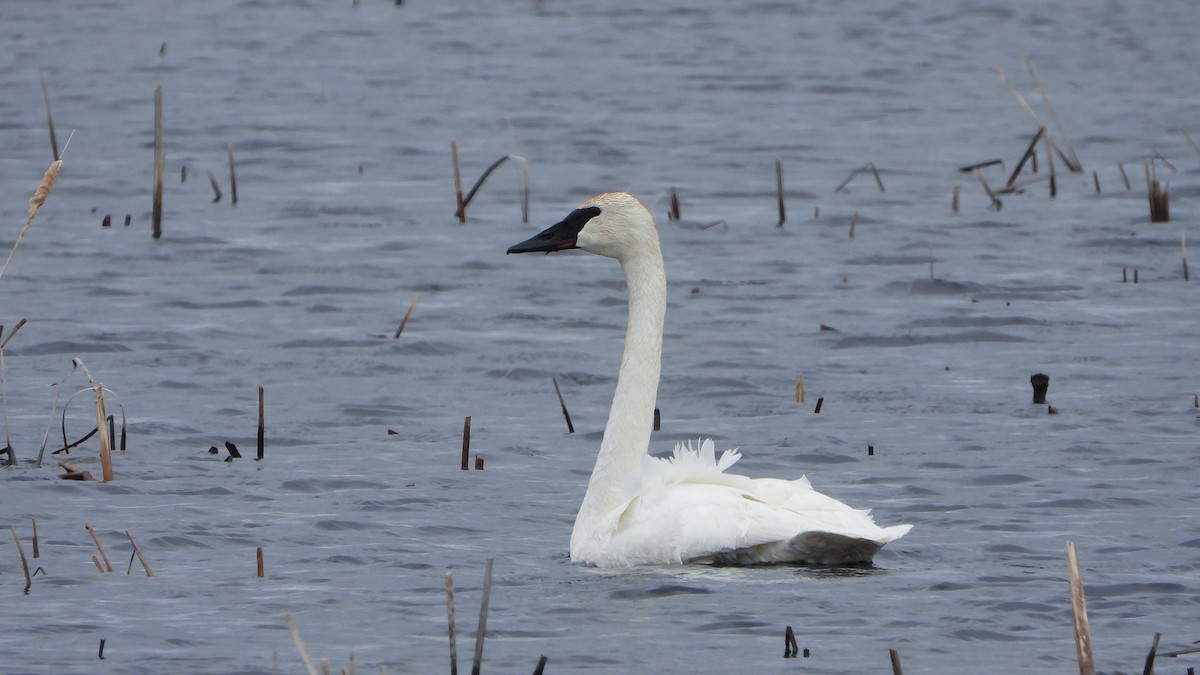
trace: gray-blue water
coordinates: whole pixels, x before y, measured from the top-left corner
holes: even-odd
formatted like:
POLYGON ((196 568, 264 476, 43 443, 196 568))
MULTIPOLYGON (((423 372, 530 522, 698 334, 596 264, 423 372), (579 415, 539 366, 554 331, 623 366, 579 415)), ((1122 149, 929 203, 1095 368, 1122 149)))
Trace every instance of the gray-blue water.
MULTIPOLYGON (((1078 545, 1099 670, 1138 673, 1155 631, 1165 652, 1200 640, 1200 480, 1197 280, 1183 281, 1181 234, 1195 237, 1200 157, 1179 131, 1200 139, 1200 11, 1193 3, 781 2, 389 2, 7 2, 0 7, 0 250, 7 256, 51 156, 38 73, 46 80, 61 145, 74 129, 60 178, 0 281, 0 324, 30 321, 4 349, 5 426, 20 463, 0 474, 0 525, 14 525, 31 555, 31 517, 37 517, 41 569, 28 595, 10 534, 0 546, 0 671, 7 673, 303 673, 282 615, 292 613, 313 655, 347 669, 352 648, 361 672, 446 672, 444 572, 454 569, 462 665, 469 662, 485 558, 496 559, 483 671, 528 673, 545 653, 548 672, 888 672, 888 648, 898 648, 907 673, 1073 672, 1076 668, 1064 546, 1078 545), (658 217, 671 283, 656 452, 703 435, 742 449, 745 474, 809 478, 818 489, 914 530, 862 570, 688 567, 602 572, 569 564, 567 543, 607 411, 623 337, 624 296, 615 264, 580 254, 505 257, 505 248, 557 220, 589 194, 619 188, 641 195, 658 217), (62 403, 87 384, 70 360, 79 357, 128 414, 129 439, 110 484, 59 481, 58 455, 32 467, 45 432, 59 445, 62 403), (965 164, 1002 157, 982 175, 1002 185, 1036 129, 993 70, 1000 66, 1049 123, 1020 55, 1028 53, 1086 170, 1072 175, 1056 157, 1058 197, 1039 181, 994 209, 965 164), (521 222, 518 162, 499 167, 456 223, 449 140, 457 139, 467 184, 507 152, 529 159, 531 222, 521 222), (162 239, 150 238, 154 88, 163 86, 167 177, 162 239), (253 455, 259 384, 266 389, 266 460, 223 462, 206 451, 229 440, 253 455), (1171 223, 1149 224, 1143 161, 1152 157, 1171 194, 1171 223), (467 415, 485 471, 459 471, 462 423, 467 415), (1054 415, 1031 403, 1030 374, 1048 372, 1054 415), (776 227, 774 158, 783 160, 789 220, 776 227), (93 524, 117 571, 98 574, 85 521, 93 524), (551 381, 557 377, 578 432, 567 435, 551 381), (226 145, 234 144, 239 202, 231 208, 226 145), (132 563, 126 529, 139 541, 156 576, 132 563), (785 625, 810 657, 782 659, 785 625), (678 188, 683 221, 667 221, 665 192, 678 188), (871 161, 887 191, 867 171, 836 193, 843 178, 871 161), (420 298, 400 340, 391 337, 415 294, 420 298), (266 578, 254 578, 257 546, 265 549, 266 578), (806 403, 794 402, 797 377, 804 376, 806 403), (208 170, 225 195, 214 204, 208 170)), ((96 423, 90 395, 66 408, 72 441, 96 423)), ((99 476, 95 439, 72 451, 68 461, 99 476)), ((1159 672, 1183 672, 1196 656, 1159 660, 1159 672)))

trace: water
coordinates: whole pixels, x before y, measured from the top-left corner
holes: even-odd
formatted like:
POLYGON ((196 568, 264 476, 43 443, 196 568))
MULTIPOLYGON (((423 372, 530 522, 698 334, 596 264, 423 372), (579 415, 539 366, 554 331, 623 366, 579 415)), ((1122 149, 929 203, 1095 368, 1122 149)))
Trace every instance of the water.
MULTIPOLYGON (((30 517, 38 518, 42 569, 27 596, 13 545, 0 552, 0 670, 7 673, 297 673, 303 668, 282 617, 293 614, 312 653, 344 667, 354 647, 362 671, 435 672, 446 667, 443 573, 455 570, 462 661, 469 661, 485 558, 496 559, 485 658, 487 672, 528 672, 545 653, 549 672, 884 672, 893 646, 911 672, 1069 672, 1075 668, 1064 542, 1075 540, 1083 566, 1098 665, 1106 672, 1137 672, 1155 631, 1168 651, 1194 641, 1200 549, 1195 284, 1183 282, 1179 239, 1194 222, 1200 159, 1183 137, 1200 102, 1193 4, 880 3, 876 6, 713 3, 302 3, 257 1, 170 4, 9 2, 0 7, 0 216, 3 250, 9 250, 49 157, 38 69, 48 85, 61 143, 75 129, 61 177, 0 283, 0 323, 30 320, 4 351, 8 426, 21 466, 6 470, 0 510, 30 548, 30 517), (702 434, 745 452, 738 469, 751 475, 808 476, 817 488, 914 530, 862 570, 659 568, 608 573, 570 565, 566 546, 612 390, 624 321, 622 287, 612 262, 580 255, 504 257, 504 249, 562 216, 589 194, 612 188, 637 192, 659 217, 671 288, 657 452, 702 434), (80 357, 128 416, 130 438, 109 485, 58 481, 57 456, 32 468, 52 407, 87 384, 70 360, 80 357), (1056 200, 1040 182, 994 210, 963 164, 1004 157, 1010 170, 1035 129, 992 71, 1000 66, 1041 110, 1018 55, 1030 55, 1088 173, 1060 173, 1056 200), (521 223, 516 163, 500 167, 456 224, 448 153, 455 137, 468 181, 509 151, 530 159, 531 223, 521 223), (153 89, 164 87, 167 179, 163 239, 149 237, 153 89), (1172 223, 1149 225, 1141 162, 1155 152, 1172 193, 1172 223), (267 460, 224 462, 206 450, 230 440, 253 455, 258 385, 265 387, 267 460), (462 418, 468 414, 485 471, 458 471, 462 418), (776 228, 773 158, 783 159, 789 222, 776 228), (1030 402, 1029 374, 1046 371, 1057 416, 1030 402), (97 574, 84 521, 94 525, 118 571, 97 574), (127 574, 128 530, 137 538, 157 576, 127 574), (239 204, 230 207, 225 145, 236 147, 239 204), (579 433, 567 435, 550 378, 557 377, 579 433), (839 193, 836 184, 868 161, 879 167, 886 193, 864 172, 839 193), (811 657, 781 660, 785 625, 811 657), (677 187, 684 220, 667 222, 663 194, 677 187), (421 298, 400 340, 391 337, 415 294, 421 298), (265 548, 266 579, 255 579, 255 547, 265 548), (793 402, 796 376, 805 376, 807 402, 793 402), (953 186, 962 185, 960 214, 949 211, 953 186), (1116 163, 1123 162, 1135 189, 1126 193, 1116 163), (210 169, 226 196, 213 204, 210 169)), ((67 407, 72 440, 95 423, 86 393, 67 407)), ((68 460, 99 475, 94 440, 68 460)))

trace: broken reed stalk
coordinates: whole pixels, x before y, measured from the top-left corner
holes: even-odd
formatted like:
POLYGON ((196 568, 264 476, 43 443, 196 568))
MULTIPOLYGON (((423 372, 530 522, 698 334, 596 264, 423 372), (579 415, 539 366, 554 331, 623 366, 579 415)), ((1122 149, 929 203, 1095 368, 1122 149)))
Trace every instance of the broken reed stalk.
POLYGON ((450 145, 451 149, 451 156, 456 198, 456 209, 455 214, 461 224, 466 222, 465 209, 465 205, 463 197, 461 174, 456 140, 451 139, 450 145))
POLYGON ((445 584, 447 599, 448 635, 449 640, 450 662, 450 671, 451 675, 457 675, 457 656, 454 599, 452 572, 448 571, 445 576, 445 584))
POLYGON ((39 550, 39 539, 37 529, 36 517, 31 518, 32 524, 32 550, 33 558, 36 559, 40 557, 39 550))
POLYGON ((488 611, 492 581, 493 559, 489 556, 485 561, 484 583, 483 588, 472 669, 472 675, 480 675, 486 629, 488 611))
POLYGON ((163 145, 163 130, 162 123, 163 101, 162 87, 160 85, 155 88, 154 97, 154 177, 152 219, 152 236, 155 240, 161 237, 162 206, 163 188, 164 181, 163 174, 165 166, 165 155, 163 145))
POLYGON ((545 666, 548 661, 548 657, 541 654, 538 662, 532 675, 543 675, 544 670, 545 666))
POLYGON ((557 398, 560 404, 561 410, 567 425, 569 433, 575 433, 575 430, 563 398, 558 384, 556 378, 552 378, 557 398))
POLYGON ((797 380, 795 390, 795 401, 798 403, 803 403, 805 399, 804 376, 800 375, 797 380))
POLYGON ((1182 134, 1196 152, 1200 153, 1200 147, 1189 135, 1186 130, 1181 130, 1182 134))
POLYGON ((530 180, 529 161, 522 157, 518 157, 514 155, 514 157, 521 160, 520 197, 522 213, 522 223, 529 223, 530 191, 530 180))
POLYGON ((894 648, 889 648, 889 653, 892 665, 893 675, 903 675, 903 670, 899 655, 898 650, 894 648))
POLYGON ((111 458, 111 439, 106 419, 104 388, 100 383, 96 383, 95 388, 96 399, 97 431, 100 447, 100 458, 102 469, 102 482, 109 482, 113 480, 113 474, 111 458))
POLYGON ((871 171, 874 177, 880 192, 882 193, 886 192, 882 181, 879 173, 876 167, 873 162, 868 162, 867 166, 871 171))
POLYGON ((1031 61, 1027 55, 1022 55, 1022 60, 1030 76, 1055 127, 1067 150, 1067 155, 1062 157, 1072 173, 1082 173, 1082 165, 1072 146, 1043 86, 1034 69, 1031 61))
POLYGON ((257 455, 256 459, 260 461, 264 459, 265 455, 265 394, 263 386, 259 385, 257 389, 258 393, 258 415, 257 438, 257 455))
POLYGON ((41 85, 46 112, 47 121, 54 160, 60 160, 60 155, 56 138, 55 126, 51 110, 50 100, 43 70, 39 69, 39 78, 41 85))
POLYGON ((0 271, 0 278, 2 278, 10 263, 22 239, 29 229, 38 211, 44 204, 60 173, 63 163, 63 159, 57 159, 50 164, 30 201, 27 220, 17 238, 9 255, 0 271))
POLYGON ((679 221, 681 217, 680 205, 677 190, 674 186, 668 189, 668 219, 671 221, 679 221))
POLYGON ((1037 145, 1045 131, 1044 125, 1037 132, 1027 147, 1025 152, 1014 169, 1006 183, 1006 188, 1010 189, 1014 187, 1015 183, 1026 163, 1035 156, 1037 145))
POLYGON ((1100 183, 1098 177, 1098 172, 1094 170, 1093 173, 1093 180, 1096 194, 1101 194, 1101 190, 1100 183))
POLYGON ((237 202, 237 190, 235 170, 233 146, 230 142, 227 147, 230 180, 231 202, 231 206, 236 206, 237 202))
POLYGON ((265 571, 264 552, 263 547, 260 546, 256 548, 256 556, 257 578, 265 578, 265 571))
POLYGON ((505 155, 494 162, 485 170, 461 202, 460 222, 465 222, 465 211, 472 199, 483 184, 493 171, 510 158, 510 155, 505 155))
POLYGON ((1154 663, 1156 658, 1158 645, 1162 634, 1157 632, 1154 635, 1151 647, 1146 658, 1143 671, 1143 675, 1153 675, 1154 669, 1154 663))
POLYGON ((952 212, 957 213, 959 212, 959 208, 960 186, 955 186, 953 190, 952 201, 952 212))
MULTIPOLYGON (((1180 251, 1183 256, 1183 281, 1188 281, 1188 232, 1185 228, 1184 231, 1180 233, 1180 251)), ((4 354, 0 353, 0 358, 4 358, 4 354)))
POLYGON ((131 543, 134 553, 146 572, 147 577, 154 577, 152 570, 145 558, 140 548, 136 542, 130 531, 126 530, 125 532, 131 543))
POLYGON ((1162 184, 1155 178, 1150 183, 1148 191, 1148 198, 1151 222, 1169 222, 1170 218, 1169 209, 1169 189, 1162 186, 1162 184))
POLYGON ((777 195, 777 204, 779 217, 778 226, 782 227, 786 221, 786 217, 785 194, 781 158, 775 157, 775 168, 777 195))
POLYGON ((850 225, 849 232, 849 238, 854 240, 855 236, 855 227, 858 220, 858 212, 856 209, 853 213, 850 225))
POLYGON ((1084 590, 1074 543, 1068 540, 1067 545, 1068 573, 1071 589, 1072 607, 1075 630, 1075 639, 1080 675, 1095 675, 1092 648, 1092 642, 1088 622, 1084 590))
POLYGON ((32 580, 27 560, 20 540, 16 530, 15 526, 10 526, 10 530, 14 541, 17 547, 19 554, 26 581, 24 592, 28 594, 32 584, 32 580))
POLYGON ((85 528, 91 536, 104 562, 105 569, 100 571, 112 572, 113 568, 109 559, 94 529, 90 523, 85 521, 85 528))
POLYGON ((976 169, 972 172, 978 180, 991 201, 991 207, 1000 210, 1002 204, 994 192, 990 187, 980 171, 976 169))
POLYGON ((461 470, 465 471, 468 470, 468 464, 470 445, 470 438, 471 416, 466 416, 464 420, 462 444, 461 463, 461 470))
POLYGON ((394 334, 394 339, 398 339, 404 329, 416 306, 419 299, 419 294, 414 294, 414 297, 411 302, 399 325, 394 334))
POLYGON ((213 203, 219 203, 223 196, 218 183, 213 172, 211 170, 207 170, 207 175, 210 182, 210 185, 214 193, 213 203))
POLYGON ((1055 199, 1056 195, 1056 175, 1054 159, 1054 151, 1056 148, 1048 135, 1044 135, 1043 137, 1047 146, 1046 155, 1047 166, 1049 175, 1050 197, 1055 199))
POLYGON ((823 406, 824 397, 819 397, 815 406, 814 411, 813 409, 814 414, 819 414, 823 406))
POLYGON ((298 628, 289 612, 284 612, 284 618, 292 638, 298 649, 309 675, 318 675, 318 671, 315 666, 307 650, 298 628))
POLYGON ((785 627, 785 649, 784 658, 796 658, 798 655, 798 645, 796 641, 793 628, 790 625, 785 627))

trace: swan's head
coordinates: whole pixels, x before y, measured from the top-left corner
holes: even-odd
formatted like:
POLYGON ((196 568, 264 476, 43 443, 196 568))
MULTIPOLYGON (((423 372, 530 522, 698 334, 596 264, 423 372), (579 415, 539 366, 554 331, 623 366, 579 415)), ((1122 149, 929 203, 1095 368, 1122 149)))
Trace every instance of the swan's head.
POLYGON ((626 260, 639 254, 659 251, 658 237, 651 214, 639 200, 627 193, 604 193, 588 199, 561 221, 535 236, 508 249, 507 253, 542 252, 547 253, 577 248, 586 252, 622 260, 626 260))

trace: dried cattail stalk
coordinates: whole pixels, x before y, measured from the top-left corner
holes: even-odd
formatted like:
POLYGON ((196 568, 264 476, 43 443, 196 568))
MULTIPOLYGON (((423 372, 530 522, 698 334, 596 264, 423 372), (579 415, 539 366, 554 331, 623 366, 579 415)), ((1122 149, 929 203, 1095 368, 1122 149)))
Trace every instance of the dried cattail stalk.
POLYGON ((260 545, 256 550, 257 574, 257 578, 264 578, 265 574, 264 553, 263 549, 260 545))
POLYGON ((452 573, 448 571, 445 576, 445 585, 447 596, 448 633, 450 657, 450 671, 451 675, 457 675, 457 659, 456 636, 453 581, 452 573))
POLYGON ((461 470, 465 471, 468 470, 468 466, 470 443, 471 420, 471 416, 465 416, 464 420, 462 442, 461 466, 461 470))
POLYGON ((1082 166, 1049 99, 1046 91, 1036 73, 1030 60, 1026 54, 1021 57, 1051 119, 1054 123, 1059 135, 1067 149, 1067 155, 1062 157, 1072 173, 1082 173, 1082 166))
POLYGON ((1036 150, 1037 144, 1045 132, 1045 128, 1041 127, 1037 132, 1011 174, 1006 184, 1006 188, 1012 189, 1023 168, 1028 161, 1033 160, 1032 171, 1036 173, 1036 150))
POLYGON ((31 518, 32 524, 32 548, 33 558, 36 559, 40 557, 39 550, 39 540, 37 528, 36 518, 31 518))
POLYGON ((318 675, 318 672, 307 650, 304 642, 300 634, 299 629, 289 612, 284 612, 284 618, 292 638, 298 649, 309 675, 318 675))
POLYGON ((805 392, 803 375, 799 375, 797 380, 795 390, 795 399, 797 403, 803 403, 805 399, 805 392))
POLYGON ((461 224, 466 222, 465 209, 465 205, 463 197, 462 182, 459 160, 457 144, 455 139, 451 139, 450 145, 451 149, 451 155, 457 205, 455 214, 461 224))
POLYGON ((775 157, 775 164, 776 183, 777 193, 777 202, 779 217, 778 226, 782 227, 786 221, 786 217, 785 196, 781 158, 775 157))
POLYGON ((32 584, 31 576, 27 560, 20 540, 15 527, 10 525, 11 533, 18 550, 22 566, 26 580, 26 584, 23 592, 28 593, 32 584))
POLYGON ((1092 644, 1086 609, 1086 600, 1075 547, 1073 541, 1067 541, 1067 547, 1068 569, 1075 629, 1077 656, 1081 675, 1092 675, 1094 671, 1092 644))
POLYGON ((263 386, 258 385, 258 415, 257 438, 257 455, 256 459, 260 461, 265 458, 265 450, 264 446, 265 436, 265 414, 264 391, 263 386))
POLYGON ((237 202, 237 187, 234 160, 233 144, 227 144, 228 161, 230 178, 231 204, 232 206, 236 206, 237 202))
POLYGON ((411 302, 394 335, 394 339, 398 339, 400 336, 413 312, 419 299, 419 294, 414 294, 414 298, 411 302))
POLYGON ((98 382, 95 387, 96 400, 97 430, 100 446, 100 457, 103 482, 109 482, 113 480, 113 473, 111 459, 111 439, 106 421, 107 417, 105 407, 104 388, 98 382))
POLYGON ((105 570, 101 571, 113 572, 113 568, 109 559, 94 529, 89 522, 85 522, 85 528, 91 536, 104 562, 105 570))
POLYGON ((147 576, 150 577, 154 577, 154 575, 140 548, 136 542, 130 531, 126 530, 125 532, 131 543, 134 552, 137 558, 143 566, 147 576))
POLYGON ((165 155, 163 145, 163 128, 162 123, 163 101, 163 94, 161 85, 155 88, 154 97, 154 176, 152 218, 152 236, 155 240, 161 237, 163 179, 163 174, 165 167, 165 155))
POLYGON ((60 173, 63 163, 62 159, 56 159, 47 169, 40 184, 31 198, 27 220, 16 240, 4 265, 0 270, 0 278, 2 278, 16 250, 32 223, 38 211, 44 204, 60 173))

